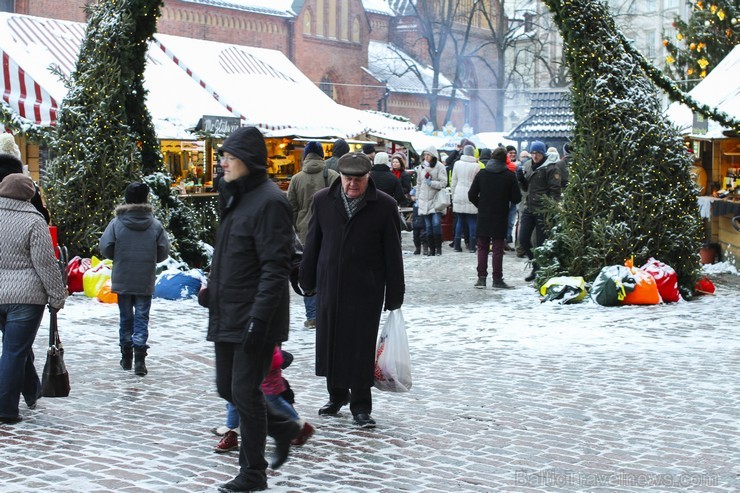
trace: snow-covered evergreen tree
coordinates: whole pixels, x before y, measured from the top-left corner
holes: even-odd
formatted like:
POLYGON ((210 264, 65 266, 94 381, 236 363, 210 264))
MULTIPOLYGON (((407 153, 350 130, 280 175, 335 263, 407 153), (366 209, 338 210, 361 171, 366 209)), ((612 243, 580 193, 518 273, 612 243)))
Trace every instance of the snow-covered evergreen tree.
POLYGON ((678 133, 663 115, 656 89, 625 44, 605 6, 594 0, 543 0, 552 12, 564 41, 566 59, 572 79, 572 103, 576 124, 574 135, 574 159, 570 169, 571 176, 548 242, 536 252, 537 263, 542 266, 538 279, 542 281, 555 274, 581 275, 591 282, 603 266, 618 264, 633 256, 638 267, 652 256, 670 265, 677 271, 682 292, 687 295, 693 288, 699 265, 698 251, 703 233, 689 171, 691 160, 678 133))

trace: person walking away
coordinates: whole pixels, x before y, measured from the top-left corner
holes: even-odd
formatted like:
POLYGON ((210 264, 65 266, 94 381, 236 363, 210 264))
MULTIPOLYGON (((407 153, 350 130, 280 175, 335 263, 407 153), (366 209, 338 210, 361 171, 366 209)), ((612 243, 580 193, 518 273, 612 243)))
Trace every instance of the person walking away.
POLYGON ((442 212, 438 212, 435 208, 435 200, 438 193, 446 193, 447 179, 447 173, 445 167, 438 162, 438 155, 435 146, 429 146, 422 153, 422 161, 417 170, 417 177, 416 194, 418 206, 418 214, 424 219, 429 249, 429 256, 442 255, 442 231, 441 224, 442 212))
POLYGON ((375 161, 374 160, 376 154, 376 150, 375 145, 371 143, 367 143, 362 146, 362 153, 364 154, 370 159, 371 163, 375 161))
MULTIPOLYGON (((28 176, 27 167, 24 166, 21 160, 21 152, 12 135, 8 133, 0 133, 0 182, 7 175, 15 173, 24 174, 28 176)), ((35 192, 30 202, 44 218, 47 224, 51 223, 50 215, 48 210, 45 206, 38 185, 34 182, 35 192)))
POLYGON ((326 164, 327 169, 337 172, 338 166, 338 159, 342 156, 350 151, 348 143, 343 139, 340 138, 334 141, 332 151, 332 156, 326 160, 325 164, 326 164))
POLYGON ((506 288, 510 287, 503 281, 503 261, 505 237, 508 221, 509 205, 520 201, 521 195, 515 174, 506 167, 506 151, 502 146, 492 150, 492 159, 487 163, 486 168, 476 175, 468 193, 469 200, 478 207, 477 225, 478 239, 477 247, 478 253, 477 273, 478 277, 475 288, 484 289, 486 285, 489 248, 492 248, 492 288, 506 288))
POLYGON ((379 152, 375 154, 374 163, 370 172, 370 176, 374 183, 377 190, 381 191, 394 198, 399 206, 404 202, 405 198, 401 183, 394 175, 388 165, 388 161, 389 157, 387 153, 383 152, 379 152))
POLYGON ((453 249, 457 252, 462 252, 463 232, 466 226, 469 237, 467 245, 468 252, 475 252, 476 231, 477 207, 468 199, 468 192, 476 175, 480 170, 480 165, 474 154, 475 149, 468 144, 463 150, 463 156, 456 162, 452 172, 452 181, 451 186, 453 211, 457 218, 455 230, 453 249))
POLYGON ((0 357, 0 424, 14 424, 23 420, 18 410, 21 394, 29 408, 34 409, 41 394, 41 383, 34 365, 33 346, 47 303, 50 311, 58 311, 64 307, 67 292, 60 269, 54 254, 51 238, 45 219, 30 202, 36 191, 34 180, 22 174, 14 173, 3 178, 0 184, 0 274, 0 331, 2 335, 2 353, 0 357))
POLYGON ((127 186, 124 194, 125 204, 115 208, 115 216, 107 226, 99 242, 99 248, 102 255, 114 261, 111 276, 111 291, 117 294, 117 302, 119 310, 119 343, 122 356, 120 363, 123 370, 130 370, 135 356, 134 371, 137 376, 145 376, 148 372, 145 361, 147 355, 149 330, 149 317, 156 276, 156 264, 168 258, 170 245, 169 238, 160 221, 154 218, 152 205, 148 204, 149 186, 140 182, 133 182, 127 186))
POLYGON ((300 433, 300 426, 293 421, 273 412, 266 406, 263 392, 260 387, 271 366, 274 346, 287 340, 289 329, 289 281, 294 234, 291 207, 284 193, 267 175, 267 151, 263 135, 254 127, 241 127, 233 132, 218 150, 224 172, 223 183, 220 188, 225 203, 214 249, 208 288, 209 317, 207 339, 215 345, 216 387, 221 398, 235 404, 239 413, 242 444, 239 453, 239 474, 231 481, 219 487, 221 492, 259 491, 267 488, 265 450, 267 434, 276 440, 275 453, 271 460, 273 470, 283 464, 288 456, 291 442, 300 433))
MULTIPOLYGON (((519 240, 525 254, 531 262, 534 258, 532 250, 533 246, 538 248, 545 240, 545 228, 542 212, 545 197, 549 197, 555 200, 559 200, 561 195, 561 180, 560 171, 556 163, 559 157, 556 151, 547 155, 544 143, 535 140, 530 147, 531 161, 531 173, 528 177, 523 169, 517 173, 517 179, 522 190, 527 192, 526 205, 521 217, 520 233, 519 240), (533 230, 535 234, 535 241, 534 246, 531 241, 533 230)), ((535 279, 538 266, 534 262, 532 271, 524 280, 530 282, 535 279)))
POLYGON ((314 208, 300 269, 300 284, 305 291, 317 292, 316 375, 326 377, 329 400, 319 411, 319 415, 334 416, 348 403, 355 423, 363 429, 377 426, 372 414, 371 389, 374 383, 375 349, 382 309, 395 310, 402 306, 405 291, 403 263, 397 205, 393 199, 378 191, 369 176, 371 161, 361 153, 350 153, 340 158, 339 169, 341 177, 332 186, 317 193, 314 198, 314 208))
MULTIPOLYGON (((324 153, 321 144, 316 141, 309 141, 305 147, 302 170, 291 178, 287 193, 287 197, 292 209, 294 226, 301 244, 305 242, 312 210, 313 196, 316 192, 330 185, 339 176, 338 172, 328 168, 323 160, 324 153)), ((316 296, 303 296, 306 318, 303 327, 314 328, 316 324, 316 296)))

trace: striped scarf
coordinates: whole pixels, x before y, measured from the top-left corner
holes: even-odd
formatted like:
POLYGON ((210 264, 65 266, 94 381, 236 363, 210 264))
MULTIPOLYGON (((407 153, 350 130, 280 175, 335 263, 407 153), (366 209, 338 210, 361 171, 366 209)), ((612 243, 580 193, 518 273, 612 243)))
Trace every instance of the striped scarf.
POLYGON ((354 199, 351 199, 342 191, 341 195, 343 200, 344 206, 349 218, 351 219, 358 209, 361 204, 364 200, 364 194, 361 196, 354 199))

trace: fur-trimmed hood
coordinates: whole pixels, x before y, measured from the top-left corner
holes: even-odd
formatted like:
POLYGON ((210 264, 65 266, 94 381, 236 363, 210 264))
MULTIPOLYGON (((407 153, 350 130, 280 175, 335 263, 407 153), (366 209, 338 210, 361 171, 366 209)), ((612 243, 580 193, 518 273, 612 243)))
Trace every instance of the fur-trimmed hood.
POLYGON ((125 204, 117 207, 115 210, 116 217, 127 227, 134 230, 145 230, 150 227, 154 220, 153 213, 153 207, 149 204, 125 204))

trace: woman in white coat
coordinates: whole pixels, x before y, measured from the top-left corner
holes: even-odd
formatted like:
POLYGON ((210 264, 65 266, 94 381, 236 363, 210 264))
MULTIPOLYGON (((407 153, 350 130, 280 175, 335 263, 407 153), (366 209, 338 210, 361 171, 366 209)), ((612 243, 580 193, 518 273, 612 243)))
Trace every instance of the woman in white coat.
POLYGON ((463 231, 466 226, 469 236, 467 248, 471 252, 476 252, 476 235, 477 207, 471 203, 468 197, 468 192, 476 175, 480 169, 480 164, 475 157, 475 148, 467 144, 463 149, 463 156, 456 162, 452 172, 451 185, 453 211, 456 216, 454 240, 453 246, 455 251, 462 252, 462 243, 463 231))
POLYGON ((435 146, 428 146, 422 153, 422 162, 417 168, 417 178, 416 193, 418 205, 418 215, 425 221, 426 231, 429 247, 429 256, 442 255, 442 241, 441 218, 447 207, 446 205, 441 207, 438 194, 447 194, 447 172, 445 166, 439 162, 439 157, 435 146))

